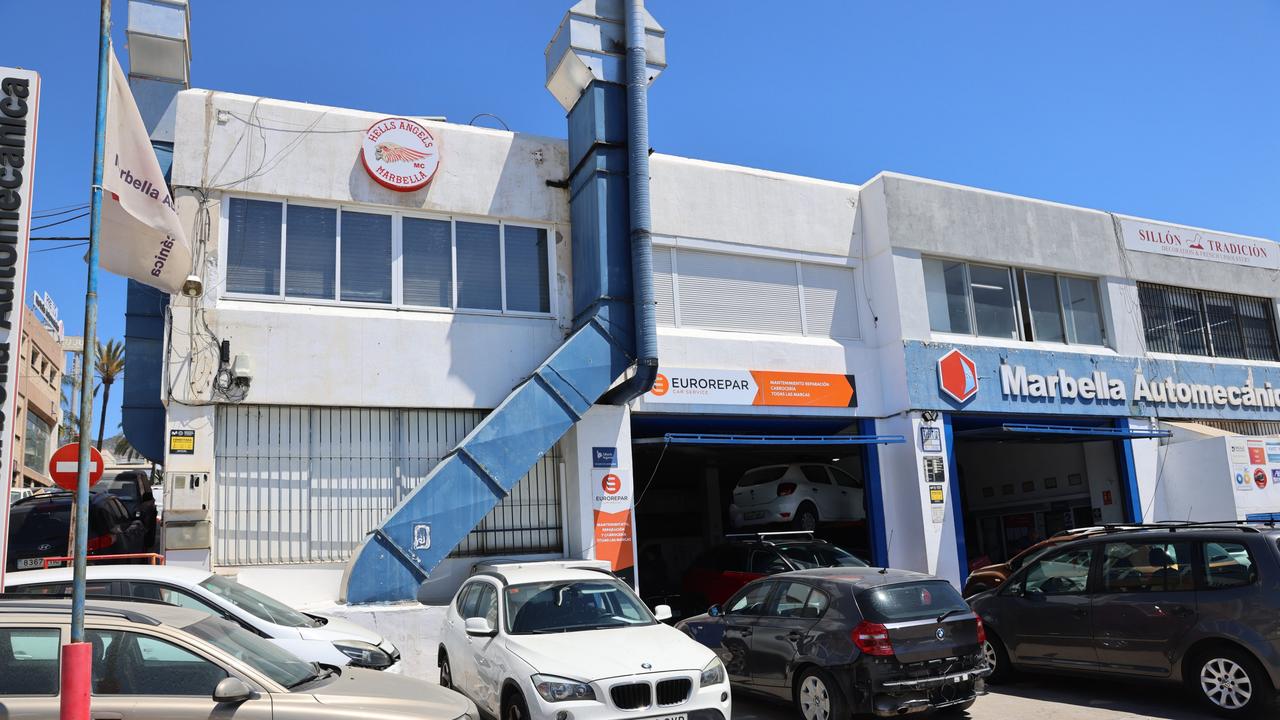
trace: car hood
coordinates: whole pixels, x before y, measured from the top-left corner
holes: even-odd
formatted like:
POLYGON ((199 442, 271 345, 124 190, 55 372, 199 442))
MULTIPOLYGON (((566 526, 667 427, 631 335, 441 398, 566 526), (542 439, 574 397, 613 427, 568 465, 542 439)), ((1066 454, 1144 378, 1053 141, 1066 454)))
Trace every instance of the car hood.
POLYGON ((318 627, 308 627, 296 628, 301 638, 311 640, 335 641, 340 640, 357 640, 376 645, 383 643, 383 638, 376 632, 345 619, 330 616, 314 615, 322 618, 326 622, 318 627))
POLYGON ((363 710, 381 715, 405 714, 420 717, 446 719, 456 718, 469 711, 471 704, 464 696, 429 682, 384 672, 347 667, 342 669, 341 676, 325 685, 307 692, 319 702, 328 705, 339 705, 353 712, 363 710))
POLYGON ((714 653, 671 626, 659 623, 653 625, 574 632, 506 636, 509 649, 533 668, 535 672, 558 675, 580 680, 591 681, 632 674, 666 672, 681 670, 701 671, 715 657, 714 653))

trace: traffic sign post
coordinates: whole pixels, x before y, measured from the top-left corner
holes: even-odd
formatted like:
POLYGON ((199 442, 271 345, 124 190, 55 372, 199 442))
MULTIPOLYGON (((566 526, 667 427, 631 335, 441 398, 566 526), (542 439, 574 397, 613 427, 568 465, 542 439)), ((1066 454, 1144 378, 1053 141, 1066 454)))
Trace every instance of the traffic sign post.
MULTIPOLYGON (((79 443, 63 445, 52 454, 49 463, 49 475, 58 486, 69 491, 76 491, 79 471, 79 443)), ((101 454, 95 447, 89 447, 89 453, 90 457, 88 475, 88 483, 90 487, 97 483, 104 474, 104 462, 101 454)))

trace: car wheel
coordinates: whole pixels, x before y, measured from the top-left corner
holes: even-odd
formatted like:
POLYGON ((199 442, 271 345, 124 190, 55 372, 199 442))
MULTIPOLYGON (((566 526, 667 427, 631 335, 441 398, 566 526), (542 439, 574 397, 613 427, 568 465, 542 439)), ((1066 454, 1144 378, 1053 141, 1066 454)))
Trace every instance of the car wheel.
POLYGON ((818 521, 818 517, 816 509, 812 505, 806 504, 799 508, 794 519, 794 527, 799 530, 812 531, 817 529, 818 521))
POLYGON ((500 720, 529 720, 529 714, 526 702, 522 694, 517 690, 513 690, 509 694, 504 702, 502 709, 502 716, 500 720))
POLYGON ((447 653, 442 652, 440 657, 439 666, 439 683, 441 687, 452 689, 454 688, 452 677, 451 667, 447 653))
POLYGON ((1275 692, 1266 674, 1258 663, 1244 652, 1231 647, 1222 647, 1199 655, 1188 680, 1203 704, 1213 712, 1226 717, 1239 717, 1262 714, 1274 704, 1275 692))
POLYGON ((843 719, 849 716, 841 690, 829 674, 817 668, 810 668, 803 673, 797 681, 794 693, 794 699, 797 710, 804 720, 830 720, 834 718, 843 719))
POLYGON ((1002 641, 988 628, 987 633, 987 639, 983 647, 983 652, 987 663, 992 668, 992 672, 986 678, 989 683, 996 684, 1009 681, 1013 676, 1014 672, 1007 652, 1002 641))

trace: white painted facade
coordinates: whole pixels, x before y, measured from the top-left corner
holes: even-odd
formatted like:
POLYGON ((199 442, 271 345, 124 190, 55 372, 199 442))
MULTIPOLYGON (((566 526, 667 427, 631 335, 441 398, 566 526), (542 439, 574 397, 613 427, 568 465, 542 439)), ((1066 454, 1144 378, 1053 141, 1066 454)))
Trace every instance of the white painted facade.
MULTIPOLYGON (((562 342, 570 328, 572 283, 568 191, 555 186, 569 174, 565 141, 426 120, 422 121, 440 141, 441 169, 427 189, 411 193, 387 191, 366 174, 358 155, 362 134, 381 114, 190 89, 179 96, 172 184, 200 254, 206 292, 200 300, 173 299, 165 380, 169 428, 196 431, 195 453, 166 457, 166 472, 217 474, 217 405, 229 403, 298 407, 491 409, 562 342), (230 198, 282 201, 394 216, 510 223, 546 229, 552 246, 548 313, 420 309, 352 303, 256 298, 227 292, 227 209, 230 198), (213 337, 229 342, 232 357, 248 355, 253 376, 247 391, 213 392, 220 359, 213 337)), ((589 556, 592 534, 588 484, 596 482, 582 456, 602 433, 630 445, 630 417, 650 414, 820 416, 875 419, 876 433, 906 438, 877 450, 889 564, 961 580, 965 564, 956 541, 959 517, 950 487, 941 506, 930 499, 922 461, 921 426, 930 424, 913 398, 911 384, 936 386, 936 376, 921 377, 907 360, 912 342, 1051 352, 1090 358, 1147 358, 1136 283, 1149 282, 1265 297, 1280 316, 1280 284, 1276 271, 1125 251, 1112 214, 884 173, 859 186, 655 154, 652 159, 653 218, 656 250, 726 256, 776 269, 793 262, 799 278, 810 265, 850 272, 853 291, 836 295, 857 336, 659 325, 659 354, 664 367, 854 374, 857 380, 857 408, 796 408, 661 404, 638 400, 628 409, 598 413, 600 425, 580 426, 562 440, 563 553, 589 556), (953 258, 1097 278, 1107 341, 1101 346, 1019 341, 933 332, 926 305, 923 257, 953 258)), ((337 595, 338 565, 230 567, 196 541, 170 559, 213 566, 286 596, 300 588, 311 602, 337 595)), ((1132 440, 1140 507, 1155 507, 1162 445, 1158 440, 1132 440)), ((450 590, 471 562, 463 559, 438 570, 436 598, 450 590)), ((1191 360, 1280 370, 1280 363, 1196 358, 1191 360)), ((1111 461, 1082 456, 1079 462, 1103 468, 1111 461)), ((1108 481, 1124 491, 1112 461, 1108 481)), ((943 451, 946 477, 958 471, 943 451)), ((1142 428, 1154 423, 1139 414, 1131 422, 1142 428)))

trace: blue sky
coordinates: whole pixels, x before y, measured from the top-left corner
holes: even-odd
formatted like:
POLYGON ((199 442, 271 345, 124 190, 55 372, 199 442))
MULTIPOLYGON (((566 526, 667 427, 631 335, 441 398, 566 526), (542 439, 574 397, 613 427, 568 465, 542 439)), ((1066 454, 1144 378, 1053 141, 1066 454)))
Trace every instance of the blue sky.
MULTIPOLYGON (((1280 218, 1280 95, 1274 91, 1275 68, 1280 66, 1280 4, 1266 0, 1203 1, 949 2, 766 2, 754 0, 649 0, 649 9, 668 31, 668 70, 650 90, 651 142, 656 151, 857 183, 889 170, 1062 202, 1275 239, 1280 218)), ((193 86, 397 114, 443 115, 462 123, 479 113, 495 113, 513 130, 564 137, 564 112, 544 88, 543 51, 570 0, 472 0, 468 2, 192 0, 193 86)), ((35 201, 37 212, 86 202, 89 194, 98 4, 88 0, 2 1, 10 31, 0 52, 0 64, 34 68, 44 76, 35 201)), ((85 268, 78 248, 32 254, 28 287, 53 294, 72 334, 82 327, 85 268)), ((125 283, 105 273, 100 281, 102 337, 122 337, 125 283)), ((35 236, 87 234, 81 220, 34 232, 35 236)), ((127 2, 116 0, 118 54, 128 67, 123 31, 127 2)), ((118 393, 108 414, 108 433, 119 422, 118 393)))

